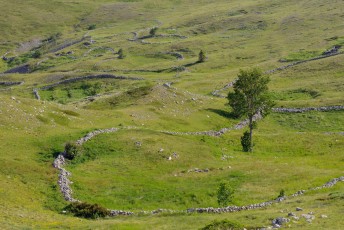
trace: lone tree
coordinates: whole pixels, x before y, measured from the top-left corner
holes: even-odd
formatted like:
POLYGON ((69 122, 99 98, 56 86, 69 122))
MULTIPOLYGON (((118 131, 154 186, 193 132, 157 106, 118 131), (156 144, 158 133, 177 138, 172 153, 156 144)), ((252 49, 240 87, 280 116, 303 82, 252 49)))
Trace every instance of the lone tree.
POLYGON ((198 63, 199 62, 200 63, 205 62, 206 58, 206 56, 203 50, 202 49, 199 53, 198 63))
POLYGON ((261 71, 255 68, 248 70, 241 70, 236 81, 233 86, 235 92, 230 92, 228 95, 229 105, 233 108, 233 113, 236 117, 240 117, 247 116, 249 123, 249 132, 245 132, 241 140, 244 152, 252 152, 253 148, 253 141, 252 139, 253 129, 255 125, 254 118, 255 115, 259 115, 264 116, 269 112, 274 104, 272 100, 267 96, 268 88, 267 84, 268 84, 270 80, 268 76, 263 76, 261 71))
POLYGON ((118 58, 120 59, 124 59, 125 57, 124 52, 122 48, 120 48, 117 53, 118 54, 118 58))
POLYGON ((219 186, 217 192, 217 200, 219 205, 221 206, 225 206, 232 202, 233 196, 234 191, 233 190, 227 183, 222 182, 219 186))
POLYGON ((149 32, 151 34, 149 35, 153 37, 154 36, 155 36, 158 29, 158 27, 155 27, 151 28, 149 32))

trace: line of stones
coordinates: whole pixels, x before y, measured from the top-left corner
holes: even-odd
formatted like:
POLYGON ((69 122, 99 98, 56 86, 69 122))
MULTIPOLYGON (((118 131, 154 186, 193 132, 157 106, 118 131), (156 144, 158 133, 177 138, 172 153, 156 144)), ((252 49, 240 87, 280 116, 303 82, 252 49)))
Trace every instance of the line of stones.
MULTIPOLYGON (((234 130, 238 130, 243 128, 248 125, 249 121, 250 120, 246 119, 240 122, 236 125, 232 127, 226 128, 222 128, 221 130, 217 131, 212 130, 208 131, 190 132, 182 132, 164 131, 160 131, 167 134, 176 135, 196 135, 215 136, 220 136, 224 134, 229 131, 234 130)), ((253 116, 253 121, 256 121, 262 118, 261 114, 257 114, 253 116)))
MULTIPOLYGON (((144 78, 132 77, 121 76, 117 76, 109 74, 102 74, 98 75, 95 75, 85 76, 67 79, 53 84, 41 87, 40 90, 47 90, 55 87, 59 85, 65 84, 72 83, 83 80, 100 79, 111 79, 130 80, 144 80, 144 78)), ((35 88, 33 89, 33 93, 36 99, 38 100, 42 99, 41 98, 39 94, 39 89, 35 88)))
MULTIPOLYGON (((344 54, 344 52, 339 52, 335 53, 332 53, 326 54, 313 58, 305 60, 294 62, 290 64, 283 66, 270 70, 264 72, 265 74, 269 74, 282 70, 298 65, 304 63, 317 60, 326 58, 342 54, 344 54)), ((214 96, 222 98, 225 98, 226 96, 221 95, 220 92, 225 90, 233 86, 233 85, 236 81, 236 79, 231 82, 228 83, 220 89, 213 91, 211 94, 214 96)))
POLYGON ((85 76, 73 78, 67 79, 50 85, 44 86, 39 89, 43 90, 47 90, 55 87, 62 84, 72 83, 83 80, 98 79, 113 79, 132 80, 145 80, 142 78, 135 77, 117 76, 109 74, 101 74, 99 75, 95 75, 85 76))
MULTIPOLYGON (((222 208, 214 208, 210 207, 206 208, 191 208, 184 211, 180 211, 165 209, 159 209, 151 211, 143 211, 139 213, 146 214, 171 213, 190 213, 194 212, 201 213, 214 213, 235 212, 260 208, 272 205, 273 203, 277 203, 283 201, 289 197, 279 197, 278 199, 257 204, 253 204, 245 206, 230 206, 222 208)), ((59 154, 53 162, 53 166, 59 170, 59 176, 58 183, 60 187, 61 192, 66 201, 73 202, 81 202, 72 196, 72 190, 70 186, 72 183, 68 178, 72 174, 62 167, 66 164, 65 157, 65 152, 59 154)), ((184 133, 173 132, 169 132, 161 131, 164 133, 179 135, 202 135, 217 136, 221 135, 230 130, 241 129, 248 124, 248 120, 244 120, 232 128, 225 128, 218 131, 192 132, 184 133)), ((82 145, 96 136, 102 134, 107 133, 111 133, 119 131, 119 128, 111 128, 107 129, 97 130, 91 132, 87 134, 83 137, 76 141, 76 145, 82 145)), ((332 187, 339 181, 344 181, 344 176, 337 178, 335 178, 323 185, 319 187, 308 189, 311 190, 315 190, 332 187)), ((134 212, 129 211, 117 210, 110 210, 110 216, 127 215, 134 215, 134 212)), ((291 195, 293 197, 298 196, 304 194, 307 190, 301 190, 291 195)), ((261 115, 257 114, 254 118, 255 120, 261 119, 261 115)), ((131 129, 136 127, 127 127, 127 129, 131 129)))
MULTIPOLYGON (((193 208, 187 209, 187 213, 195 213, 193 212, 202 213, 220 213, 237 212, 245 210, 251 210, 265 207, 270 206, 275 203, 279 203, 286 200, 286 199, 299 196, 304 194, 308 190, 301 190, 289 196, 280 197, 273 200, 255 204, 252 204, 244 206, 231 206, 220 208, 215 208, 211 207, 205 208, 193 208)), ((339 181, 344 182, 344 176, 340 176, 342 177, 332 179, 332 180, 319 187, 309 189, 308 191, 314 190, 318 190, 320 189, 333 187, 336 183, 341 182, 339 181)))
POLYGON ((24 84, 24 81, 16 82, 9 81, 7 82, 0 82, 0 85, 7 86, 20 85, 24 84))
POLYGON ((335 106, 329 106, 315 107, 297 108, 275 108, 271 109, 275 112, 284 113, 301 113, 311 111, 318 111, 322 112, 331 111, 335 111, 344 110, 344 106, 342 105, 337 105, 335 106))

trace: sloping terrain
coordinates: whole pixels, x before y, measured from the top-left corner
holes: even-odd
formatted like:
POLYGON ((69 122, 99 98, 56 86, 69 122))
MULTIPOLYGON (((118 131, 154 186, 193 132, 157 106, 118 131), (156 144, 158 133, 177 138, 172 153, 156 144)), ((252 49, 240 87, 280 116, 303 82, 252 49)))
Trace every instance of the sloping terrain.
POLYGON ((228 220, 240 223, 247 228, 259 228, 272 226, 271 221, 278 217, 290 218, 283 226, 296 229, 341 229, 343 225, 344 203, 343 167, 344 163, 344 47, 343 0, 288 1, 275 0, 253 1, 204 1, 157 1, 153 0, 133 1, 1 1, 0 17, 0 137, 0 227, 4 229, 48 229, 53 228, 76 229, 200 229, 215 220, 228 220), (260 121, 254 135, 255 148, 253 153, 241 152, 240 137, 246 128, 244 120, 233 118, 226 97, 239 70, 257 66, 270 77, 269 90, 277 109, 260 121), (90 220, 74 217, 64 209, 69 203, 61 190, 70 180, 73 199, 98 204, 111 210, 123 210, 133 212, 130 216, 120 215, 103 219, 90 220), (225 181, 235 190, 231 206, 243 207, 275 200, 267 206, 244 210, 214 214, 218 205, 216 196, 219 184, 225 181), (51 165, 63 152, 65 143, 82 140, 82 153, 74 159, 61 164, 61 170, 51 165), (206 53, 206 62, 197 61, 201 49, 206 53), (71 172, 66 178, 61 188, 61 173, 71 172), (282 189, 287 198, 275 201, 282 189), (339 178, 333 185, 321 187, 335 178, 339 178), (297 217, 287 216, 292 211, 297 217), (291 195, 304 190, 297 196, 291 195), (295 211, 298 206, 302 211, 295 211))

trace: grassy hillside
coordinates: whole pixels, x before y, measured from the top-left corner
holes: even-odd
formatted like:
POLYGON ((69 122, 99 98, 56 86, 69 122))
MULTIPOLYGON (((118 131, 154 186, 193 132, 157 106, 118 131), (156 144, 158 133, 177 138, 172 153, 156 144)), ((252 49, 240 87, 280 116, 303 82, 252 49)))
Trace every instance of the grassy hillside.
MULTIPOLYGON (((216 89, 224 96, 233 89, 223 87, 236 78, 239 70, 257 66, 265 72, 298 61, 310 60, 335 46, 344 45, 343 2, 339 0, 289 1, 273 0, 215 1, 153 0, 131 1, 5 1, 1 1, 0 22, 0 71, 0 82, 18 82, 13 85, 0 84, 0 229, 200 229, 215 220, 228 220, 240 223, 247 228, 271 226, 271 220, 277 217, 285 217, 297 207, 304 208, 297 215, 313 212, 316 218, 309 224, 303 217, 283 225, 293 229, 341 229, 343 224, 344 186, 341 182, 330 188, 312 191, 262 209, 222 214, 189 214, 185 213, 124 216, 94 220, 81 219, 62 212, 69 203, 64 200, 57 183, 59 171, 52 167, 52 163, 68 141, 76 141, 91 131, 113 127, 120 128, 118 132, 99 135, 83 145, 82 154, 66 164, 66 169, 71 172, 73 196, 82 201, 99 204, 110 209, 132 210, 136 213, 160 208, 181 211, 195 207, 218 207, 216 193, 220 182, 227 182, 234 190, 232 205, 241 206, 275 199, 283 189, 288 196, 300 190, 314 188, 343 175, 344 127, 344 111, 292 113, 273 113, 258 123, 254 136, 255 149, 253 153, 242 153, 239 140, 244 130, 232 130, 220 136, 192 135, 196 132, 216 130, 233 127, 242 120, 231 117, 227 99, 211 95, 216 89), (201 63, 197 61, 200 50, 204 50, 207 60, 201 63), (29 70, 16 73, 12 69, 26 64, 29 70), (101 76, 107 74, 113 78, 82 78, 86 76, 101 76), (38 92, 40 100, 35 99, 34 90, 38 92), (123 50, 124 58, 119 57, 119 49, 123 50), (151 28, 157 28, 154 35, 151 28)), ((335 55, 302 63, 268 74, 271 80, 268 87, 277 107, 318 107, 344 104, 343 47, 335 55)))

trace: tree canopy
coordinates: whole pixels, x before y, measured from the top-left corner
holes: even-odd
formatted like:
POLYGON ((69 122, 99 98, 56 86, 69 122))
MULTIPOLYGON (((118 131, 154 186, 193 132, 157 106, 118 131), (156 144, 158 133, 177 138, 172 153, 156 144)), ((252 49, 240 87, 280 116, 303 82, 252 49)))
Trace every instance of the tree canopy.
POLYGON ((253 147, 252 139, 252 135, 254 124, 254 115, 260 115, 264 116, 269 112, 273 105, 273 101, 271 101, 268 95, 268 84, 270 80, 268 76, 263 76, 262 72, 258 68, 254 68, 249 70, 241 70, 236 81, 233 85, 234 92, 230 92, 228 95, 229 104, 233 110, 233 114, 237 117, 241 117, 245 116, 248 118, 249 122, 250 133, 249 138, 249 148, 246 149, 251 152, 253 147))

